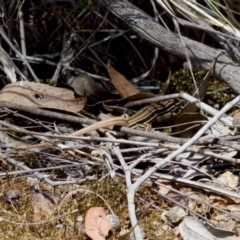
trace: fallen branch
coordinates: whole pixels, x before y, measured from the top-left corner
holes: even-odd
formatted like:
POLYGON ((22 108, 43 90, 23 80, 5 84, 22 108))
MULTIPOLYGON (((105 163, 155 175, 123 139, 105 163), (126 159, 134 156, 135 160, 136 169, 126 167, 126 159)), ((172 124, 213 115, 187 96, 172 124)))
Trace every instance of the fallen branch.
MULTIPOLYGON (((109 8, 112 13, 122 20, 128 24, 130 28, 134 30, 142 38, 160 48, 164 50, 185 60, 186 59, 184 47, 178 35, 169 31, 160 25, 155 20, 132 4, 125 0, 97 0, 96 2, 102 5, 107 8, 109 8)), ((221 53, 221 50, 212 48, 205 45, 201 43, 191 40, 185 37, 182 37, 186 45, 188 50, 189 56, 193 65, 207 70, 209 69, 212 61, 215 58, 221 53)), ((240 83, 239 79, 240 71, 240 67, 224 54, 222 53, 217 60, 214 72, 215 75, 224 81, 236 92, 240 93, 240 83)))

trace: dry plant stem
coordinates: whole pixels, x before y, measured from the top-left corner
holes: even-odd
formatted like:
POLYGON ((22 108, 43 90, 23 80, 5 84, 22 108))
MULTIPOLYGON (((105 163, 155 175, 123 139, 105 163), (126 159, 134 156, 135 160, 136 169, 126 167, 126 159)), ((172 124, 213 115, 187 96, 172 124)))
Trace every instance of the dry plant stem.
MULTIPOLYGON (((94 48, 90 46, 86 46, 87 48, 96 59, 97 60, 99 61, 99 66, 103 66, 101 67, 106 68, 106 65, 104 61, 103 63, 103 61, 99 56, 94 50, 95 49, 91 49, 94 48)), ((86 42, 85 41, 78 33, 78 38, 81 42, 82 43, 86 42)), ((97 45, 101 43, 98 42, 94 44, 96 44, 97 45)), ((64 69, 65 68, 68 66, 64 65, 64 69)), ((119 35, 124 35, 124 33, 123 33, 119 35)), ((103 40, 101 41, 99 42, 101 42, 105 41, 103 40)))
POLYGON ((5 107, 10 109, 17 110, 30 113, 35 115, 38 116, 42 116, 64 121, 81 124, 87 124, 89 125, 95 123, 96 121, 73 116, 65 114, 63 114, 47 110, 45 110, 37 108, 30 107, 18 104, 7 102, 1 101, 0 103, 0 107, 5 107))
MULTIPOLYGON (((155 47, 154 51, 154 55, 150 69, 148 69, 148 71, 144 73, 140 76, 136 77, 137 78, 132 79, 132 82, 137 82, 141 80, 142 80, 148 76, 156 64, 157 60, 158 60, 159 52, 159 48, 155 47)), ((155 4, 156 3, 152 0, 150 0, 151 4, 153 8, 153 13, 154 11, 155 18, 154 18, 156 22, 158 22, 158 18, 159 12, 158 14, 155 4)))
MULTIPOLYGON (((170 142, 179 144, 183 144, 187 142, 190 139, 184 138, 180 138, 167 136, 163 134, 160 132, 155 132, 151 133, 149 132, 145 132, 129 128, 123 127, 122 126, 121 131, 129 134, 136 135, 144 137, 151 139, 157 139, 161 141, 170 142)), ((240 146, 234 142, 230 142, 224 141, 212 137, 208 139, 199 139, 194 143, 200 145, 205 144, 217 144, 233 148, 240 151, 240 146), (213 141, 217 139, 216 143, 213 141)))
MULTIPOLYGON (((95 141, 99 141, 108 142, 117 143, 133 145, 142 146, 151 148, 152 147, 159 147, 159 144, 157 143, 146 142, 134 141, 123 139, 113 139, 98 137, 90 136, 92 137, 82 137, 72 138, 75 139, 88 140, 95 141)), ((136 149, 141 149, 140 147, 136 149)), ((64 137, 63 135, 62 137, 64 137)))
MULTIPOLYGON (((231 216, 232 217, 237 217, 235 218, 240 219, 240 216, 237 214, 231 213, 221 208, 204 201, 195 197, 191 196, 195 192, 188 192, 184 193, 169 186, 161 183, 159 181, 155 181, 156 184, 165 188, 169 189, 172 192, 177 194, 175 195, 183 196, 181 197, 186 197, 200 203, 205 205, 209 207, 210 208, 212 208, 224 213, 231 216)), ((165 198, 167 196, 165 195, 161 196, 161 197, 165 198)), ((152 191, 156 192, 155 188, 154 190, 153 188, 152 191)), ((202 214, 200 218, 203 218, 202 214)), ((204 219, 207 221, 208 221, 205 217, 204 219)), ((179 204, 177 203, 176 203, 177 205, 179 204)), ((194 213, 195 215, 195 212, 194 213)))
POLYGON ((159 191, 154 190, 156 189, 152 189, 152 191, 159 195, 160 195, 161 199, 166 199, 170 202, 175 204, 175 205, 180 207, 193 214, 199 218, 204 220, 208 222, 210 222, 207 218, 205 214, 203 217, 203 214, 198 214, 200 213, 195 212, 191 209, 185 205, 180 203, 180 202, 177 201, 172 198, 167 196, 166 194, 163 194, 159 191))
MULTIPOLYGON (((114 29, 116 29, 116 32, 119 32, 119 36, 123 36, 124 38, 128 43, 134 50, 141 61, 145 69, 148 69, 147 65, 144 59, 141 54, 137 49, 136 47, 126 34, 127 33, 129 32, 129 29, 128 29, 124 31, 121 30, 115 25, 110 21, 107 18, 106 21, 110 27, 111 26, 114 29), (123 33, 125 34, 122 34, 123 33)), ((94 9, 89 9, 97 16, 101 18, 105 18, 98 12, 94 11, 94 9)), ((109 38, 109 40, 111 40, 117 36, 118 34, 113 35, 115 36, 110 35, 109 38)), ((95 46, 95 43, 92 44, 87 47, 90 48, 93 46, 95 46)))
MULTIPOLYGON (((128 30, 123 30, 119 29, 116 25, 113 24, 111 20, 105 19, 106 23, 112 27, 112 28, 104 30, 98 30, 101 31, 116 34, 117 32, 122 33, 126 33, 130 31, 128 30), (114 29, 116 30, 113 30, 114 29)), ((96 15, 96 17, 103 19, 106 17, 102 15, 101 14, 99 11, 95 11, 95 9, 93 8, 89 8, 88 6, 84 6, 87 8, 96 15)), ((89 49, 89 47, 91 48, 95 46, 104 41, 104 39, 111 39, 111 37, 115 38, 114 37, 116 36, 111 36, 109 38, 107 37, 102 40, 101 40, 97 42, 92 43, 87 46, 89 49)), ((131 46, 131 47, 135 47, 134 46, 126 35, 123 35, 123 36, 125 39, 131 46)), ((144 64, 145 69, 147 69, 147 65, 144 60, 141 56, 142 55, 139 55, 140 61, 141 59, 143 66, 144 64)), ((87 30, 82 30, 79 32, 86 31, 91 32, 87 30)), ((135 52, 138 54, 139 54, 139 52, 135 52)))
MULTIPOLYGON (((59 120, 75 123, 81 124, 85 124, 90 125, 97 122, 94 120, 81 118, 55 112, 47 110, 39 109, 12 103, 2 101, 0 103, 0 107, 6 107, 12 109, 30 113, 39 116, 43 116, 53 118, 59 120)), ((172 142, 181 144, 185 143, 188 139, 182 139, 174 137, 167 136, 159 132, 149 133, 151 132, 145 132, 125 127, 121 127, 121 131, 125 133, 141 136, 152 139, 158 139, 164 141, 172 142)), ((178 94, 162 96, 141 100, 140 104, 144 104, 153 102, 157 102, 163 100, 181 97, 186 100, 198 106, 198 100, 195 98, 185 93, 178 94)), ((201 102, 201 108, 213 116, 219 112, 217 110, 201 102)), ((213 139, 213 138, 207 140, 203 140, 199 139, 195 144, 211 144, 213 139)), ((221 120, 227 124, 231 126, 232 125, 232 121, 222 117, 221 120)), ((216 143, 223 145, 229 146, 227 142, 221 139, 216 143)), ((233 147, 239 150, 240 149, 238 145, 235 143, 233 147)), ((136 100, 133 105, 137 105, 140 103, 136 100)), ((38 134, 40 133, 35 133, 38 134)))
MULTIPOLYGON (((210 115, 215 116, 218 112, 219 111, 210 106, 202 102, 199 103, 198 99, 184 92, 181 92, 176 94, 171 94, 163 96, 158 96, 151 98, 144 99, 130 102, 124 105, 124 107, 129 108, 127 107, 137 106, 145 104, 150 104, 148 103, 156 102, 173 99, 177 98, 181 98, 185 100, 190 103, 194 104, 194 105, 210 114, 210 115)), ((229 118, 223 117, 222 116, 219 120, 226 124, 230 126, 232 126, 232 118, 228 117, 229 118)))
MULTIPOLYGON (((193 181, 186 179, 180 178, 176 178, 176 177, 171 175, 154 172, 150 177, 153 180, 161 179, 162 180, 168 180, 174 182, 180 183, 180 184, 189 186, 193 188, 203 189, 206 191, 213 192, 220 195, 226 196, 226 197, 234 199, 234 200, 236 203, 240 203, 240 194, 236 192, 230 191, 221 187, 219 187, 212 185, 207 184, 200 182, 193 181)), ((142 170, 135 169, 131 172, 139 176, 140 175, 141 176, 142 174, 142 170)), ((132 186, 139 181, 142 176, 136 180, 136 181, 131 187, 131 191, 132 189, 133 191, 132 186)))
MULTIPOLYGON (((180 94, 181 98, 185 99, 186 101, 195 105, 199 108, 205 111, 211 115, 214 116, 218 114, 219 112, 219 111, 208 105, 202 102, 200 102, 200 105, 197 99, 188 94, 184 92, 181 92, 180 94)), ((229 126, 232 126, 232 118, 228 116, 225 114, 223 114, 218 120, 229 126)))
POLYGON ((123 105, 123 107, 127 108, 135 106, 142 106, 144 104, 148 104, 157 102, 162 101, 174 99, 180 98, 181 97, 180 93, 174 93, 176 94, 161 95, 154 97, 143 99, 139 100, 131 101, 123 105))
MULTIPOLYGON (((110 174, 114 173, 114 165, 113 160, 111 156, 105 149, 101 148, 100 148, 102 152, 103 150, 104 154, 102 157, 103 157, 106 164, 109 170, 110 174)), ((114 177, 114 174, 113 175, 114 177)))
MULTIPOLYGON (((237 164, 235 163, 240 164, 240 159, 230 158, 232 157, 227 157, 223 155, 214 153, 210 151, 201 149, 198 149, 194 147, 190 147, 186 149, 186 151, 195 152, 193 153, 198 153, 198 154, 207 156, 214 157, 214 158, 223 160, 227 162, 230 162, 235 164, 237 164)), ((175 146, 168 144, 160 144, 164 147, 168 149, 176 150, 181 146, 175 146)))
POLYGON ((56 166, 54 167, 50 167, 42 168, 32 169, 19 171, 15 171, 4 173, 0 173, 0 177, 14 175, 18 175, 31 173, 43 171, 46 171, 58 169, 70 168, 80 166, 86 165, 86 163, 72 163, 72 164, 56 166))
MULTIPOLYGON (((113 146, 113 151, 116 156, 118 159, 125 173, 125 177, 127 186, 127 188, 131 185, 131 170, 126 163, 122 155, 118 144, 116 142, 113 146), (130 171, 128 171, 129 169, 130 171)), ((135 237, 136 240, 137 239, 136 236, 142 236, 141 230, 138 224, 133 224, 132 220, 132 216, 130 215, 130 219, 134 233, 135 237)), ((111 138, 109 139, 114 139, 114 138, 110 133, 106 133, 107 137, 111 138)), ((130 205, 129 202, 129 198, 128 201, 128 206, 130 205)), ((128 208, 129 212, 130 213, 130 210, 128 208)), ((135 217, 136 219, 136 216, 135 217)))
MULTIPOLYGON (((159 144, 157 143, 134 141, 123 139, 113 139, 98 137, 91 136, 81 137, 68 136, 62 135, 43 133, 22 129, 0 120, 0 124, 4 125, 4 126, 8 127, 8 129, 4 128, 0 128, 0 131, 4 131, 6 132, 11 131, 28 134, 36 137, 37 136, 42 136, 54 139, 55 141, 57 140, 61 141, 66 140, 75 140, 94 141, 118 143, 127 144, 132 145, 143 146, 147 148, 159 147, 159 144)), ((44 125, 42 125, 45 127, 48 127, 44 125)), ((140 149, 142 148, 138 148, 136 149, 140 149)))
POLYGON ((21 221, 23 222, 18 222, 9 220, 2 217, 1 216, 1 221, 12 224, 17 225, 19 225, 24 226, 22 225, 28 226, 33 225, 31 226, 36 225, 38 225, 48 223, 51 221, 61 219, 68 215, 73 214, 77 212, 78 212, 78 210, 74 210, 63 214, 62 215, 57 217, 53 217, 49 219, 41 221, 29 222, 21 221))
MULTIPOLYGON (((18 113, 4 107, 3 109, 7 112, 10 113, 12 113, 14 116, 23 118, 24 119, 34 123, 41 126, 42 127, 53 133, 59 133, 53 129, 52 129, 46 125, 41 122, 42 121, 31 119, 33 118, 30 118, 18 113)), ((19 132, 21 132, 20 130, 19 132)))
MULTIPOLYGON (((131 200, 128 196, 128 207, 129 216, 133 230, 135 238, 133 239, 143 239, 141 229, 138 224, 138 222, 136 218, 136 212, 131 209, 133 204, 135 210, 134 198, 132 199, 131 200), (129 201, 132 201, 131 204, 129 201)), ((113 151, 118 159, 124 171, 125 175, 126 182, 127 188, 128 193, 130 188, 132 184, 131 177, 131 170, 126 163, 121 153, 118 145, 116 144, 114 144, 113 149, 113 151)))
MULTIPOLYGON (((0 107, 6 107, 12 109, 31 113, 38 116, 43 116, 53 118, 59 120, 76 123, 81 124, 86 124, 91 125, 97 122, 94 120, 71 116, 70 115, 53 112, 51 111, 34 108, 21 105, 2 101, 0 103, 0 107)), ((121 127, 121 131, 125 133, 145 137, 151 139, 157 139, 163 141, 171 142, 180 144, 184 144, 188 139, 179 138, 167 136, 159 132, 149 133, 151 132, 146 132, 125 127, 121 127)), ((229 143, 225 140, 221 140, 220 136, 216 143, 221 145, 226 146, 240 150, 240 146, 234 142, 229 143)), ((35 132, 24 130, 20 130, 28 134, 40 135, 48 137, 54 137, 62 139, 69 139, 68 136, 56 136, 58 135, 53 136, 48 134, 43 134, 35 132)), ((214 137, 213 138, 205 139, 196 141, 195 144, 213 144, 214 137)), ((19 131, 15 126, 7 124, 4 122, 1 124, 8 127, 12 130, 19 131)), ((184 96, 191 97, 193 103, 195 99, 189 95, 184 93, 184 96)), ((201 103, 204 110, 205 106, 203 103, 201 103)), ((95 137, 96 140, 100 139, 95 137)), ((108 142, 108 139, 104 140, 108 142)), ((151 146, 156 146, 154 145, 151 144, 151 146)), ((145 144, 149 144, 151 143, 147 143, 145 144)))
MULTIPOLYGON (((216 183, 222 187, 225 187, 226 189, 235 191, 237 190, 231 187, 225 183, 222 182, 216 178, 212 176, 212 175, 205 172, 200 169, 197 169, 199 168, 192 166, 194 165, 178 162, 174 161, 170 161, 170 163, 175 164, 181 165, 189 168, 201 173, 207 177, 212 180, 212 182, 216 184, 216 183)), ((156 161, 162 161, 162 159, 156 158, 156 161)))
MULTIPOLYGON (((80 136, 90 132, 93 131, 103 128, 109 127, 112 126, 128 126, 128 122, 126 118, 122 117, 112 117, 112 118, 100 121, 93 124, 89 126, 83 128, 69 135, 70 136, 80 136)), ((46 147, 48 146, 47 142, 48 143, 53 144, 55 144, 55 143, 45 137, 41 137, 43 141, 44 139, 47 143, 41 143, 30 147, 31 148, 39 148, 46 147)), ((70 148, 66 145, 62 144, 56 144, 58 147, 62 149, 68 149, 70 148)), ((72 151, 68 150, 69 153, 73 155, 75 154, 72 151)), ((74 149, 75 152, 82 153, 81 151, 74 149)))
MULTIPOLYGON (((173 199, 163 194, 162 195, 160 191, 156 191, 155 189, 151 190, 162 197, 160 198, 164 198, 167 199, 171 202, 172 202, 177 205, 181 207, 194 214, 194 215, 199 217, 199 218, 204 220, 210 224, 212 224, 208 218, 203 216, 203 214, 200 214, 187 207, 186 206, 181 204, 173 199)), ((240 219, 240 216, 236 214, 228 212, 220 208, 216 207, 215 206, 210 204, 206 202, 201 201, 196 198, 191 197, 189 196, 185 196, 192 199, 211 208, 215 209, 225 214, 235 218, 238 219, 240 219)), ((172 192, 175 189, 171 189, 172 192)), ((180 196, 183 195, 184 198, 184 195, 182 194, 180 194, 180 196)), ((188 195, 192 194, 190 193, 191 194, 186 194, 188 195)), ((165 187, 164 184, 163 186, 165 187)))
MULTIPOLYGON (((122 117, 112 117, 112 118, 100 121, 93 124, 89 126, 83 128, 69 135, 70 136, 80 136, 90 132, 93 131, 103 128, 109 127, 112 126, 128 126, 128 122, 126 118, 122 117)), ((68 146, 61 144, 56 145, 58 146, 64 149, 64 148, 68 148, 68 146)))
POLYGON ((202 204, 204 204, 210 208, 212 208, 224 213, 224 214, 228 215, 237 219, 240 219, 240 216, 237 214, 230 212, 227 211, 216 206, 212 205, 207 202, 201 200, 197 198, 190 196, 189 197, 189 198, 196 201, 197 202, 198 202, 202 204))
MULTIPOLYGON (((134 183, 129 185, 128 192, 128 207, 132 225, 134 226, 139 223, 138 222, 135 213, 136 209, 135 208, 134 199, 135 193, 142 183, 145 181, 160 168, 187 149, 189 147, 203 135, 208 128, 212 125, 224 114, 229 110, 236 104, 240 101, 240 95, 233 100, 227 104, 206 124, 188 141, 179 148, 174 152, 151 168, 142 176, 134 183)), ((134 234, 136 239, 143 239, 141 233, 137 227, 136 232, 134 229, 134 234)), ((240 199, 240 195, 231 193, 235 197, 240 199)))
MULTIPOLYGON (((24 5, 24 0, 22 4, 18 3, 19 6, 20 4, 18 13, 19 17, 20 33, 21 48, 23 57, 26 59, 26 49, 25 34, 24 23, 24 19, 22 9, 23 3, 24 5)), ((23 64, 23 72, 26 77, 27 75, 27 69, 25 64, 23 64)))
MULTIPOLYGON (((6 26, 8 30, 8 35, 10 42, 13 42, 13 17, 12 17, 15 10, 17 4, 17 0, 12 0, 9 7, 8 12, 7 14, 6 11, 5 5, 3 9, 6 15, 6 26)), ((10 50, 10 55, 12 55, 12 50, 10 50)))
POLYGON ((197 86, 196 80, 193 71, 193 69, 191 60, 189 56, 189 50, 188 50, 185 42, 181 34, 180 27, 176 17, 172 12, 173 12, 170 5, 166 3, 165 5, 162 1, 158 0, 156 0, 164 9, 168 11, 168 12, 171 16, 181 42, 184 49, 185 54, 188 65, 194 85, 197 97, 198 97, 198 101, 200 102, 200 97, 199 88, 197 86), (170 8, 170 12, 169 10, 170 8))
POLYGON ((39 135, 39 136, 33 134, 29 131, 25 132, 27 131, 17 126, 15 126, 11 124, 8 123, 8 122, 0 120, 0 124, 14 130, 14 131, 19 132, 24 132, 32 136, 33 137, 37 138, 38 139, 44 139, 45 137, 44 135, 43 137, 39 135))
POLYGON ((188 26, 192 27, 196 29, 200 29, 208 33, 213 39, 219 43, 222 48, 226 50, 226 52, 232 56, 238 61, 240 60, 240 56, 239 51, 228 39, 233 39, 239 41, 239 38, 233 37, 229 34, 229 35, 222 33, 219 31, 215 31, 213 27, 211 27, 208 23, 198 19, 198 15, 195 10, 191 8, 181 0, 182 1, 177 0, 174 1, 170 1, 180 10, 178 11, 182 12, 192 19, 192 21, 197 23, 192 23, 182 19, 178 18, 178 22, 183 26, 188 26), (176 3, 178 2, 179 4, 176 3), (191 15, 193 14, 194 16, 191 15))
MULTIPOLYGON (((80 51, 76 54, 75 59, 80 55, 87 46, 88 45, 90 41, 93 37, 100 29, 102 26, 104 22, 106 22, 108 14, 109 16, 110 10, 111 9, 107 9, 105 12, 105 13, 104 17, 103 17, 101 22, 99 23, 97 27, 85 41, 80 48, 80 51)), ((106 65, 105 66, 106 68, 106 65)))
MULTIPOLYGON (((163 149, 161 149, 156 152, 152 153, 148 153, 143 155, 131 165, 129 167, 126 163, 122 155, 119 147, 118 144, 115 143, 113 147, 113 151, 118 159, 124 171, 125 175, 126 183, 128 191, 129 191, 129 186, 130 188, 132 184, 131 177, 131 169, 135 166, 145 158, 153 155, 154 154, 159 153, 163 151, 163 149)), ((142 239, 142 233, 140 228, 136 221, 135 223, 134 221, 136 218, 136 213, 130 210, 129 207, 133 204, 135 208, 134 202, 129 202, 133 200, 128 197, 128 205, 129 215, 133 231, 134 231, 135 239, 142 239)), ((108 133, 106 133, 107 135, 110 139, 114 139, 115 138, 108 133)))
MULTIPOLYGON (((71 136, 55 135, 44 133, 35 132, 22 129, 19 128, 3 121, 0 121, 1 124, 8 127, 10 129, 0 129, 2 131, 12 131, 19 132, 32 135, 33 136, 39 136, 50 137, 55 139, 59 139, 60 141, 65 140, 78 140, 76 139, 84 140, 101 141, 117 143, 129 144, 133 145, 144 146, 159 147, 159 143, 154 143, 142 142, 132 141, 121 139, 113 139, 97 137, 77 137, 71 136)), ((166 136, 159 132, 150 133, 142 131, 136 130, 130 128, 122 127, 121 130, 123 129, 123 132, 130 133, 130 134, 142 136, 151 139, 158 139, 161 141, 171 142, 175 143, 182 144, 186 143, 189 139, 185 138, 179 138, 166 136)), ((240 151, 240 147, 236 142, 228 141, 224 140, 227 137, 220 137, 217 139, 210 137, 212 138, 206 139, 200 139, 194 143, 199 145, 206 144, 217 144, 233 148, 240 151), (223 138, 223 140, 221 140, 221 138, 223 138)), ((237 139, 239 138, 238 136, 237 139)))
POLYGON ((60 74, 61 69, 62 71, 63 64, 69 65, 69 63, 72 57, 73 57, 73 53, 71 51, 72 49, 71 45, 73 40, 75 36, 75 34, 71 34, 71 35, 69 39, 64 46, 62 51, 61 53, 61 57, 53 76, 51 80, 50 81, 51 84, 56 84, 60 74))
POLYGON ((131 172, 131 169, 135 168, 137 165, 143 161, 148 158, 162 153, 166 151, 168 149, 166 148, 163 148, 159 149, 153 152, 149 152, 145 154, 142 155, 137 159, 129 166, 128 167, 128 168, 131 172))
POLYGON ((135 152, 150 151, 156 149, 153 147, 135 147, 137 148, 130 147, 132 148, 121 149, 121 153, 126 153, 135 152))
MULTIPOLYGON (((128 24, 134 31, 138 33, 140 37, 155 45, 172 54, 180 57, 185 60, 185 53, 184 48, 181 41, 177 35, 165 29, 157 23, 148 15, 127 1, 125 0, 110 0, 112 1, 104 0, 97 0, 97 2, 106 7, 106 8, 110 8, 111 12, 128 24)), ((185 43, 188 48, 189 54, 190 59, 193 65, 204 69, 208 70, 210 66, 213 59, 218 56, 221 51, 215 49, 198 42, 196 42, 185 37, 182 37, 185 43)), ((237 92, 240 92, 240 82, 238 77, 240 74, 240 67, 229 58, 225 55, 222 54, 218 59, 216 63, 215 69, 215 73, 218 77, 226 82, 233 89, 237 92)))
MULTIPOLYGON (((64 67, 65 68, 72 71, 79 73, 85 73, 92 77, 92 78, 99 79, 106 81, 109 81, 109 79, 105 77, 95 74, 93 74, 89 72, 83 71, 82 69, 78 68, 71 67, 69 66, 63 65, 64 67)), ((32 57, 28 56, 25 58, 29 61, 37 62, 47 64, 51 66, 57 66, 57 64, 48 60, 42 58, 36 57, 32 57)), ((16 60, 20 61, 17 55, 16 57, 18 58, 14 58, 14 60, 16 60)), ((53 56, 51 55, 47 55, 47 57, 51 58, 53 56)))
MULTIPOLYGON (((215 30, 208 25, 209 24, 204 24, 203 26, 199 25, 195 24, 197 23, 187 21, 183 19, 179 18, 176 19, 178 20, 180 25, 190 27, 197 29, 202 30, 206 32, 210 33, 211 37, 220 36, 222 36, 228 39, 233 40, 239 41, 239 38, 237 37, 232 36, 215 30)), ((226 49, 227 52, 229 52, 229 49, 226 49)), ((219 42, 218 40, 219 44, 221 44, 220 41, 219 42)), ((217 41, 217 38, 216 39, 217 41)))
MULTIPOLYGON (((110 155, 109 156, 107 159, 108 160, 110 160, 108 164, 109 166, 110 164, 112 168, 111 169, 110 174, 114 172, 111 171, 115 168, 114 167, 113 161, 110 155)), ((105 132, 105 134, 109 139, 113 140, 116 138, 112 136, 109 132, 105 132)), ((114 145, 116 145, 119 149, 119 144, 115 143, 114 145)), ((114 148, 113 150, 111 149, 109 149, 111 153, 112 150, 114 152, 114 148)), ((113 174, 112 175, 113 177, 113 174)))
MULTIPOLYGON (((49 179, 49 178, 42 174, 38 172, 35 172, 32 174, 40 180, 44 181, 50 185, 54 187, 55 186, 71 184, 79 184, 86 181, 88 179, 86 178, 77 180, 58 181, 53 181, 49 179)), ((1 157, 8 162, 13 165, 27 171, 31 171, 33 170, 22 163, 18 162, 12 158, 2 153, 0 153, 0 157, 1 157)), ((87 178, 90 179, 92 178, 87 178)))
MULTIPOLYGON (((0 34, 10 47, 23 62, 28 68, 32 76, 36 82, 40 82, 38 78, 35 74, 28 62, 27 62, 25 57, 21 54, 9 40, 2 28, 0 28, 0 34)), ((20 72, 18 68, 15 69, 20 76, 25 80, 27 80, 25 76, 20 72)))

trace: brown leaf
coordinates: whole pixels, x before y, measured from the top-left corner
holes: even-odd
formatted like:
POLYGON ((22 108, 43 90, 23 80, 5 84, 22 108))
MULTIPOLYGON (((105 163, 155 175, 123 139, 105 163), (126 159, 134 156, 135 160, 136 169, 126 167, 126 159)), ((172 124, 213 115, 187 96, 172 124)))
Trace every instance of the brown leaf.
POLYGON ((202 125, 201 126, 200 122, 208 121, 207 117, 202 114, 198 113, 182 113, 184 114, 180 114, 175 121, 175 124, 178 125, 175 129, 174 132, 178 132, 181 133, 181 137, 191 137, 200 129, 202 125))
POLYGON ((136 89, 123 75, 118 72, 111 66, 110 61, 108 61, 108 73, 110 77, 112 83, 123 99, 124 98, 125 98, 133 95, 139 93, 139 90, 136 89))
POLYGON ((85 219, 85 233, 93 240, 104 240, 107 235, 108 237, 108 234, 109 230, 113 227, 106 215, 103 207, 91 207, 87 212, 85 219))
POLYGON ((117 235, 118 240, 125 240, 129 239, 129 235, 131 234, 132 230, 122 229, 124 230, 120 230, 122 231, 118 234, 118 237, 117 235))
MULTIPOLYGON (((138 93, 125 98, 119 99, 109 100, 102 102, 103 107, 109 112, 116 114, 117 114, 121 115, 126 113, 126 108, 124 107, 124 103, 130 103, 128 102, 144 99, 154 97, 155 95, 151 93, 147 92, 140 92, 138 93)), ((93 105, 91 106, 95 106, 97 105, 93 105)), ((100 102, 96 103, 99 104, 100 102)))
POLYGON ((81 74, 77 76, 69 76, 68 80, 67 81, 67 85, 71 87, 74 91, 76 93, 80 96, 84 96, 85 94, 88 98, 89 97, 96 99, 101 100, 112 98, 115 97, 113 96, 115 95, 107 91, 90 76, 88 74, 84 73, 81 74))
POLYGON ((15 82, 17 83, 12 83, 5 86, 0 92, 0 101, 3 101, 20 104, 27 106, 34 107, 48 108, 62 110, 72 112, 78 112, 82 110, 86 102, 85 97, 76 99, 73 92, 69 89, 53 87, 46 84, 37 83, 33 82, 23 82, 21 87, 20 82, 15 82))

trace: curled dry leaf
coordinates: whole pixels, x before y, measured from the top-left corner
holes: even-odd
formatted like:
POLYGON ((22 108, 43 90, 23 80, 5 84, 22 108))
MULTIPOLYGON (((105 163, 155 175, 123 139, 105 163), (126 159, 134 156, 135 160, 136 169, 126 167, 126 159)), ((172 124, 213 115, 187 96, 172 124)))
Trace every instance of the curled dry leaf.
POLYGON ((139 93, 139 92, 124 76, 118 72, 111 66, 110 61, 108 61, 108 73, 110 77, 112 83, 123 99, 124 98, 125 98, 133 95, 139 93))
POLYGON ((72 112, 78 112, 82 110, 86 102, 86 97, 79 98, 75 98, 73 91, 69 90, 69 89, 53 87, 46 84, 37 83, 33 82, 23 82, 22 87, 19 82, 15 82, 17 83, 12 83, 5 86, 0 92, 0 101, 4 101, 19 104, 19 103, 26 106, 33 107, 48 108, 55 109, 72 112))
POLYGON ((91 207, 87 212, 85 219, 85 233, 93 240, 104 240, 108 235, 109 230, 113 229, 112 228, 112 225, 107 216, 106 215, 106 214, 103 207, 91 207))

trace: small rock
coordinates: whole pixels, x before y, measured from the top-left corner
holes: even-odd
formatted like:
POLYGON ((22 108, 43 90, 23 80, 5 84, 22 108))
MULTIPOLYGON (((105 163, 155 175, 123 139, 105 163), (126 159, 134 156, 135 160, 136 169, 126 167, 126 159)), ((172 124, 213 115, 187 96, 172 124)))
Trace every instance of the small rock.
POLYGON ((113 227, 112 231, 113 230, 116 230, 114 231, 120 230, 120 222, 119 217, 113 214, 109 214, 108 216, 107 214, 107 217, 110 221, 113 227))
POLYGON ((18 199, 22 198, 22 194, 19 190, 13 189, 15 190, 10 190, 6 192, 5 193, 6 199, 8 203, 10 203, 14 200, 18 200, 18 199))
POLYGON ((178 206, 176 206, 174 207, 167 212, 165 216, 173 223, 177 223, 181 221, 186 215, 187 217, 187 215, 186 211, 182 208, 178 206))

